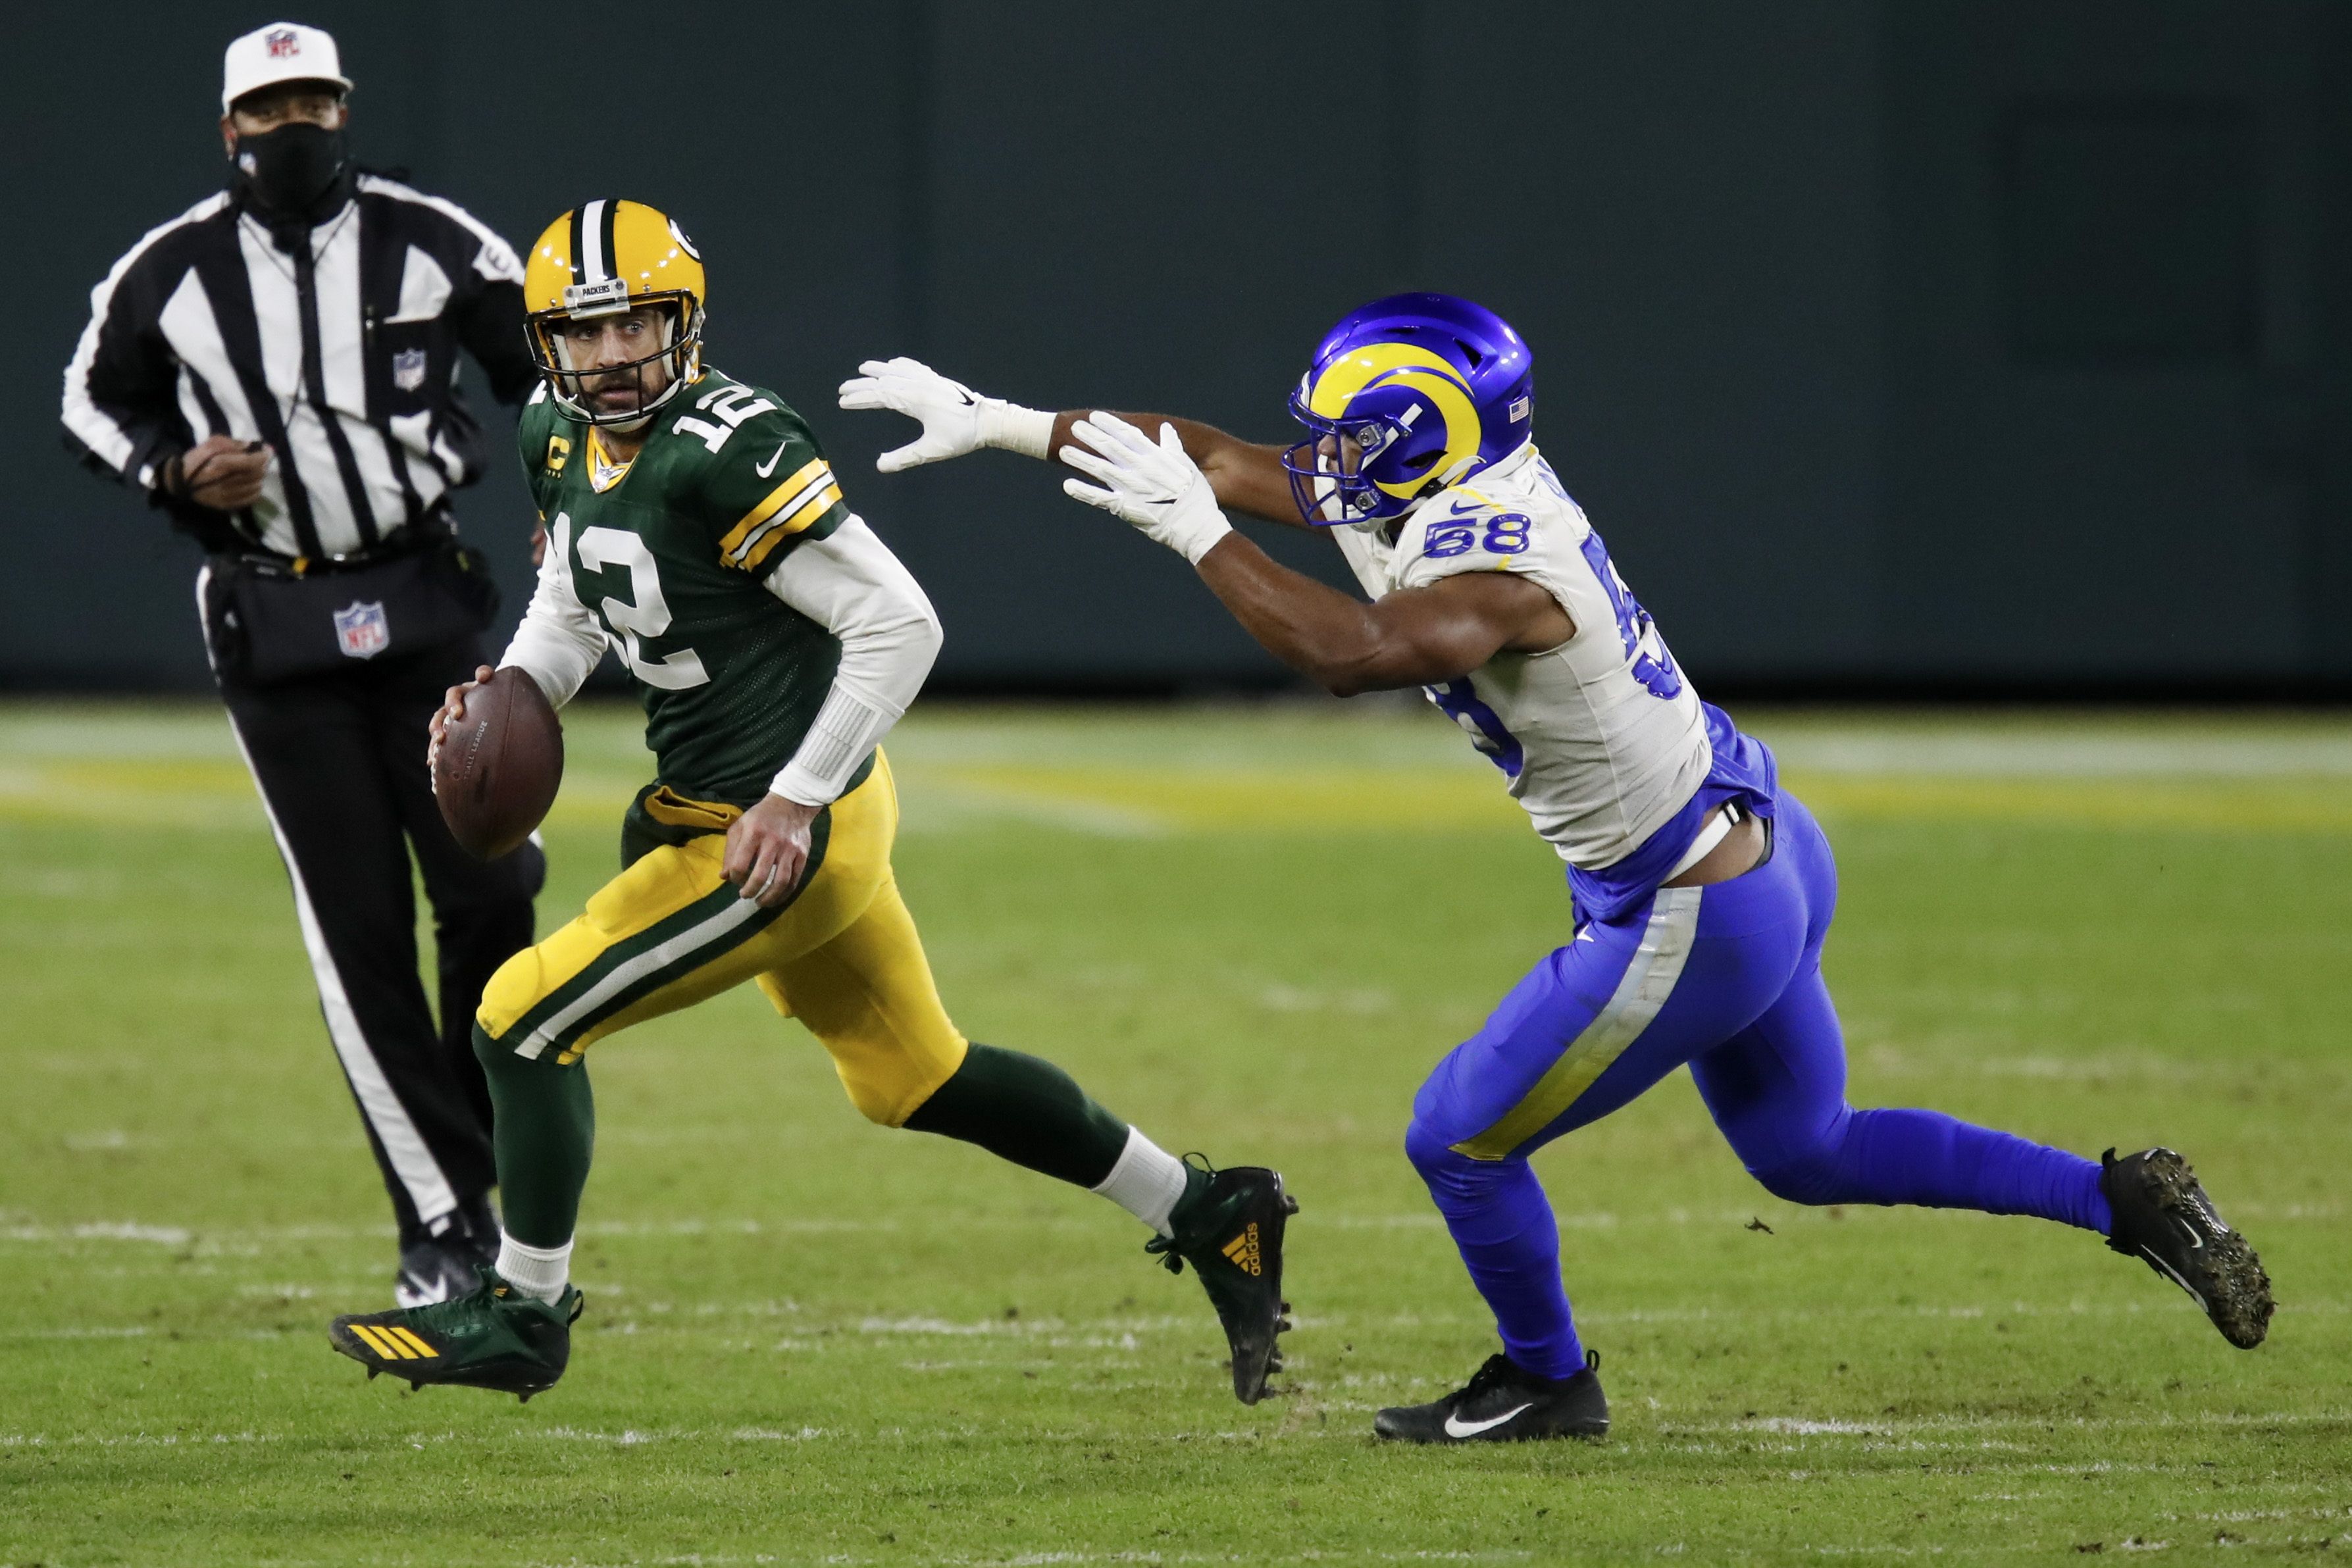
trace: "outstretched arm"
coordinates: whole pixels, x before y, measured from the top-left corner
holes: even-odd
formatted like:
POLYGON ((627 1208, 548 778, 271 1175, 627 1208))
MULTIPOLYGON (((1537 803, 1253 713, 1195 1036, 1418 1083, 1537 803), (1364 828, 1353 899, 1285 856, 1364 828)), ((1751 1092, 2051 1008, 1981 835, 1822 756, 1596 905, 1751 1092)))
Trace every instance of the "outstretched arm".
MULTIPOLYGON (((887 409, 919 420, 924 428, 918 440, 881 455, 877 466, 887 474, 993 446, 1049 462, 1071 442, 1074 426, 1087 415, 1085 410, 1049 413, 981 395, 910 358, 861 363, 860 375, 842 384, 838 400, 844 409, 887 409)), ((1146 428, 1173 427, 1189 455, 1207 478, 1221 507, 1263 519, 1296 527, 1308 526, 1301 516, 1281 461, 1282 446, 1245 442, 1207 423, 1151 413, 1125 416, 1146 428)))
POLYGON ((1244 629, 1284 663, 1338 696, 1441 684, 1468 674, 1502 652, 1538 652, 1567 641, 1574 630, 1550 594, 1526 579, 1497 572, 1455 577, 1362 602, 1276 562, 1245 537, 1231 534, 1197 564, 1198 573, 1244 629))
MULTIPOLYGON (((1189 456, 1208 481, 1221 508, 1300 528, 1313 527, 1302 517, 1282 461, 1283 446, 1246 442, 1213 426, 1200 422, 1150 413, 1120 413, 1119 418, 1143 430, 1174 429, 1189 456)), ((1065 411, 1055 416, 1049 451, 1058 455, 1072 444, 1076 424, 1089 417, 1089 411, 1065 411)))
POLYGON ((1099 483, 1067 480, 1065 491, 1134 524, 1149 537, 1184 554, 1244 628, 1283 662, 1339 695, 1437 684, 1465 675, 1502 652, 1541 652, 1573 636, 1574 626, 1553 596, 1528 579, 1502 573, 1461 575, 1364 603, 1276 562, 1225 522, 1213 494, 1174 429, 1163 424, 1158 443, 1114 414, 1094 413, 1069 426, 1074 443, 1058 450, 1062 462, 1099 483))

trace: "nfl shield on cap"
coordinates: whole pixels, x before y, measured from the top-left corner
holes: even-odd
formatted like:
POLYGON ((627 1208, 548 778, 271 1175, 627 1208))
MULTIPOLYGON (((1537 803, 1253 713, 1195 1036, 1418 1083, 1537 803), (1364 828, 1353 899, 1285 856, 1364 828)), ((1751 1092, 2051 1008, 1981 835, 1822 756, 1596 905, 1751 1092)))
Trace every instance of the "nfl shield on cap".
POLYGON ((321 29, 289 22, 270 23, 232 41, 226 50, 222 102, 226 112, 236 99, 259 89, 291 80, 322 80, 348 92, 352 84, 341 74, 338 48, 332 37, 321 29))

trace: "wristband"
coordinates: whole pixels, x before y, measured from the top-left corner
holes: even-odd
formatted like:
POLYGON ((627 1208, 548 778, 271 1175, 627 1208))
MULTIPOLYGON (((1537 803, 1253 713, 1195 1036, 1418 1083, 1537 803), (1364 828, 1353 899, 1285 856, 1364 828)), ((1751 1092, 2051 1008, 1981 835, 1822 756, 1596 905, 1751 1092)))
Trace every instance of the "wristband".
POLYGON ((1184 556, 1188 562, 1197 567, 1203 557, 1234 530, 1222 511, 1211 506, 1199 514, 1172 518, 1164 541, 1184 556))
POLYGON ((989 397, 980 401, 977 418, 978 434, 982 445, 1013 452, 1040 461, 1047 459, 1055 415, 989 397))
POLYGON ((770 792, 802 805, 820 807, 834 801, 846 786, 849 777, 898 716, 837 685, 834 686, 794 756, 772 780, 770 792))

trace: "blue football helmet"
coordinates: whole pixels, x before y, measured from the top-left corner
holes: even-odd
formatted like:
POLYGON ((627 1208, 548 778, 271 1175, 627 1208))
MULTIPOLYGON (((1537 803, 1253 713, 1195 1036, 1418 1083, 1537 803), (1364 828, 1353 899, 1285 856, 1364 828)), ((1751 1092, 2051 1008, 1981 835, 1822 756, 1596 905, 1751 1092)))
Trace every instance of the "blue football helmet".
POLYGON ((1303 518, 1324 527, 1395 517, 1508 455, 1528 440, 1532 416, 1532 354, 1517 332, 1496 314, 1465 298, 1433 293, 1406 293, 1378 299, 1348 314, 1325 336, 1290 402, 1291 413, 1310 434, 1285 453, 1283 461, 1303 518))

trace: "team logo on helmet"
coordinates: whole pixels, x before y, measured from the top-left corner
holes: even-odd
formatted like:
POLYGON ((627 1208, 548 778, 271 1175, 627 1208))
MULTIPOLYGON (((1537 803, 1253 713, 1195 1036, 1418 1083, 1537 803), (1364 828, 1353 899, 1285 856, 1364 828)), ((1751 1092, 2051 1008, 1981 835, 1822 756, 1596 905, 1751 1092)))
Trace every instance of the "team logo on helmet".
POLYGON ((1517 450, 1526 440, 1532 410, 1531 361, 1524 343, 1502 319, 1469 301, 1438 294, 1391 296, 1349 313, 1326 337, 1291 400, 1291 411, 1309 434, 1283 456, 1303 518, 1336 526, 1396 516, 1517 450))

